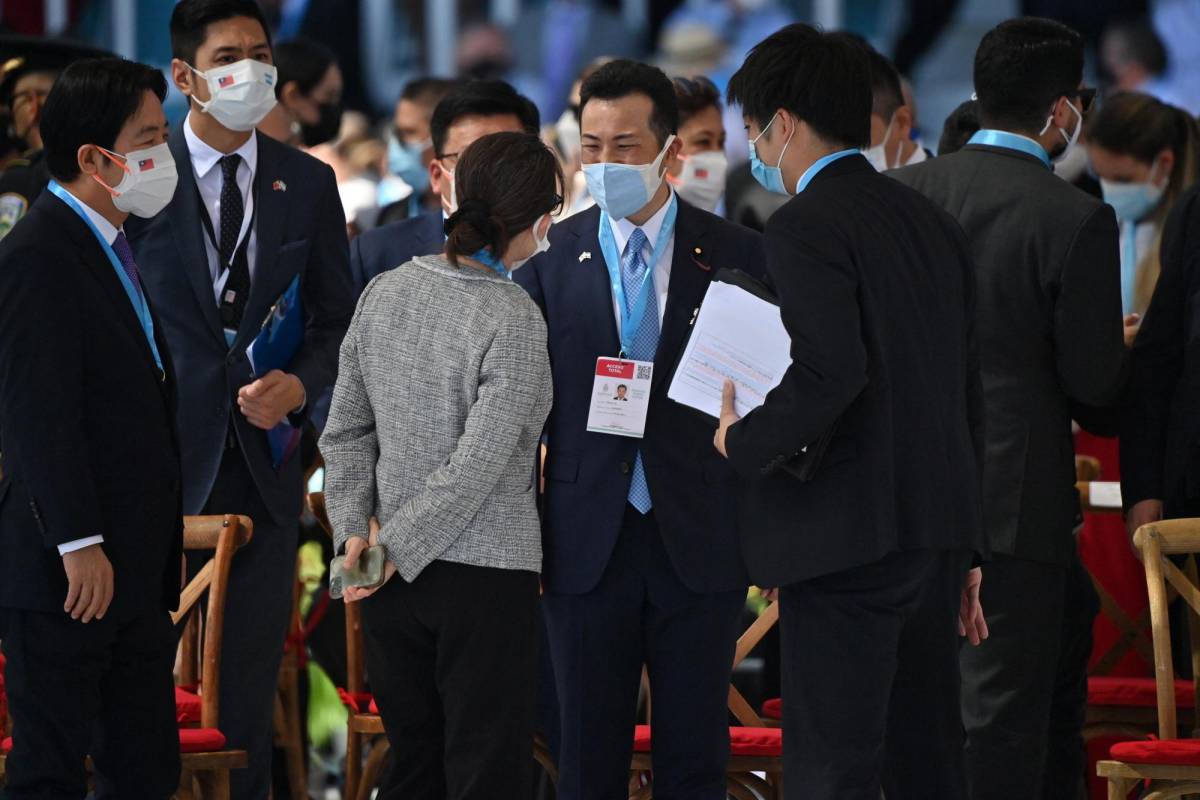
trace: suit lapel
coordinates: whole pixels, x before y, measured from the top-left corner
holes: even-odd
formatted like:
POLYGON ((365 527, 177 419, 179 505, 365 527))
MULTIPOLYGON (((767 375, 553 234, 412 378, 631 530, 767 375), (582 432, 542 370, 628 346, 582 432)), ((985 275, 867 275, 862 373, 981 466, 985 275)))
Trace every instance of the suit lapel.
POLYGON ((678 208, 674 237, 671 273, 669 281, 668 294, 655 361, 656 367, 653 375, 652 392, 656 391, 672 371, 688 335, 695 310, 700 306, 711 278, 711 272, 706 266, 711 263, 711 256, 706 245, 708 232, 696 222, 694 210, 681 201, 678 208))
POLYGON ((256 238, 256 253, 250 294, 239 332, 239 340, 256 335, 269 308, 286 288, 292 277, 287 275, 285 280, 276 275, 277 257, 282 244, 287 216, 288 197, 286 188, 275 189, 276 186, 287 187, 278 153, 265 136, 256 132, 258 147, 258 160, 254 183, 256 217, 254 222, 256 238))
POLYGON ((182 127, 173 132, 170 142, 170 148, 177 166, 178 183, 174 198, 166 213, 186 275, 210 329, 224 346, 224 339, 213 288, 202 224, 199 215, 207 213, 201 205, 193 167, 182 127))
POLYGON ((598 207, 594 213, 585 212, 581 214, 580 226, 576 228, 575 245, 566 256, 564 278, 572 286, 578 286, 585 299, 577 305, 587 337, 595 344, 594 348, 599 356, 616 357, 620 351, 620 344, 609 277, 598 237, 599 213, 598 207))

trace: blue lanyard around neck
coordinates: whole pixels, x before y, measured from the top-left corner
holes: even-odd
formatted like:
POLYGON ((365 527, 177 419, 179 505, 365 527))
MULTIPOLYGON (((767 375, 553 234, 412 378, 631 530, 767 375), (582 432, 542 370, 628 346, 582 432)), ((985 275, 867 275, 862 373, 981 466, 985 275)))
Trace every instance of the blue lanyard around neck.
POLYGON ((494 256, 486 248, 482 248, 469 257, 485 265, 494 271, 502 277, 511 280, 511 271, 506 268, 502 260, 494 256))
POLYGON ((631 349, 634 338, 650 303, 650 298, 655 294, 653 290, 653 276, 656 265, 666 245, 673 233, 678 207, 677 199, 672 191, 668 203, 668 208, 655 243, 632 308, 627 306, 622 274, 621 263, 609 217, 606 213, 600 213, 599 238, 602 252, 609 275, 611 288, 619 309, 621 320, 620 342, 621 348, 620 357, 624 359, 631 349))
POLYGON ((843 158, 860 153, 862 151, 856 148, 851 148, 826 155, 815 162, 806 170, 797 183, 795 194, 799 194, 805 190, 809 184, 825 167, 834 162, 843 158))
POLYGON ((145 298, 133 283, 111 245, 107 242, 80 204, 78 200, 53 179, 48 185, 48 190, 69 206, 86 224, 106 254, 131 304, 145 335, 155 362, 161 375, 163 371, 163 364, 155 341, 153 321, 145 298))
POLYGON ((980 129, 968 140, 968 144, 979 144, 1016 150, 1034 156, 1048 168, 1052 168, 1052 163, 1045 149, 1037 142, 1027 137, 1006 131, 991 129, 980 129))

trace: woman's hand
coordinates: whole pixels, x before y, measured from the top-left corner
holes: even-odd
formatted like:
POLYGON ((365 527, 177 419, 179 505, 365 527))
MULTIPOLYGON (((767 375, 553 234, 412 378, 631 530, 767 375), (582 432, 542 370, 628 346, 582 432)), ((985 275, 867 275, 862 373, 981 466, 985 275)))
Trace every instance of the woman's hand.
MULTIPOLYGON (((346 569, 354 568, 362 554, 368 547, 377 545, 380 528, 380 524, 376 518, 372 517, 369 522, 369 540, 356 536, 349 539, 346 544, 344 565, 346 569)), ((383 576, 383 581, 377 586, 372 588, 362 587, 346 587, 343 593, 343 601, 348 602, 355 602, 370 596, 393 577, 396 572, 396 566, 389 560, 385 560, 383 576)))

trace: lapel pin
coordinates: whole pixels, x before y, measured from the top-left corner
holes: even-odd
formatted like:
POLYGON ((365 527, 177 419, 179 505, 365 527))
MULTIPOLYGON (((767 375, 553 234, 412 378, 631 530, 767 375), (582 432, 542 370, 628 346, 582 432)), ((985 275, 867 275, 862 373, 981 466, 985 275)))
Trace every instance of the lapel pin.
POLYGON ((272 188, 274 191, 285 192, 287 191, 287 185, 283 180, 277 179, 272 184, 272 188))
POLYGON ((579 255, 578 260, 581 263, 592 258, 592 254, 588 251, 584 251, 579 255))
POLYGON ((706 264, 701 261, 701 257, 703 256, 703 249, 700 247, 694 247, 691 256, 693 262, 697 267, 703 271, 708 272, 712 270, 711 266, 706 264))

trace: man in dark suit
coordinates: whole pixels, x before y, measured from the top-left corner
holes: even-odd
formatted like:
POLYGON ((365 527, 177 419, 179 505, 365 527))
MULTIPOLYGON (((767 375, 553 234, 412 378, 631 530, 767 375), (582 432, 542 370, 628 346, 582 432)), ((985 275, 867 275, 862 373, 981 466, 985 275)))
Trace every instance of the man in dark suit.
POLYGON ((130 211, 151 216, 167 202, 174 186, 174 167, 166 150, 165 81, 157 70, 124 60, 82 60, 62 73, 46 102, 42 118, 46 160, 54 180, 0 246, 0 430, 4 445, 0 474, 0 632, 7 661, 6 679, 15 743, 6 765, 5 798, 82 798, 87 791, 86 755, 107 778, 97 782, 98 797, 169 798, 178 784, 179 758, 172 680, 175 638, 168 612, 178 606, 182 539, 180 453, 175 427, 176 381, 159 318, 152 310, 122 228, 130 211))
POLYGON ((787 798, 878 800, 882 788, 889 798, 965 798, 955 622, 962 602, 961 628, 977 642, 982 616, 967 585, 969 566, 987 551, 980 518, 981 390, 975 338, 973 268, 961 231, 951 217, 917 193, 877 173, 859 149, 870 139, 871 87, 868 53, 862 44, 797 23, 757 44, 729 84, 729 98, 743 107, 755 174, 767 189, 794 196, 769 221, 765 234, 768 273, 777 289, 793 358, 779 386, 740 422, 733 410, 733 384, 726 384, 725 406, 715 444, 747 483, 742 503, 742 547, 753 580, 761 586, 778 586, 783 659, 784 753, 787 798), (835 432, 810 481, 802 482, 784 468, 833 426, 835 432))
POLYGON ((1196 365, 1185 358, 1200 336, 1196 297, 1200 294, 1200 187, 1195 187, 1179 198, 1164 228, 1161 253, 1161 272, 1154 296, 1132 347, 1129 395, 1121 437, 1122 495, 1131 536, 1139 526, 1165 518, 1200 516, 1200 454, 1194 445, 1200 437, 1200 380, 1196 375, 1196 365))
POLYGON ((1077 553, 1073 530, 1077 506, 1071 433, 1071 407, 1112 405, 1119 391, 1124 361, 1116 221, 1112 209, 1053 175, 1052 161, 1076 141, 1092 92, 1082 87, 1083 41, 1076 32, 1054 21, 1026 18, 1006 21, 985 35, 975 56, 974 79, 982 128, 960 152, 888 174, 925 194, 957 218, 968 238, 976 266, 987 441, 982 508, 995 559, 984 566, 983 600, 993 636, 981 647, 963 650, 961 662, 969 780, 972 798, 1069 797, 1077 793, 1085 762, 1081 734, 1086 701, 1086 669, 1097 601, 1077 553))
POLYGON ((545 463, 543 603, 561 712, 558 796, 566 800, 625 797, 640 674, 644 663, 648 669, 654 706, 655 797, 700 800, 723 798, 729 744, 727 700, 735 639, 747 583, 737 544, 733 473, 711 449, 712 426, 701 416, 666 399, 670 373, 715 269, 727 267, 762 275, 761 237, 680 201, 661 177, 679 147, 674 137, 679 115, 671 82, 656 68, 622 59, 602 67, 584 82, 581 95, 583 159, 591 193, 599 205, 551 228, 551 250, 513 274, 544 311, 547 322, 556 401, 546 428, 548 455, 545 463), (598 358, 653 362, 649 407, 643 439, 587 432, 598 358))
POLYGON ((237 554, 230 577, 221 672, 221 723, 231 747, 249 751, 249 767, 233 775, 234 797, 258 799, 267 795, 270 775, 270 727, 277 676, 291 604, 303 487, 300 459, 293 455, 295 437, 313 401, 334 379, 338 349, 353 310, 344 222, 332 171, 314 159, 253 130, 274 103, 270 42, 260 9, 253 0, 185 0, 176 6, 171 20, 173 81, 192 105, 188 116, 171 137, 170 148, 179 166, 179 185, 165 213, 131 231, 131 240, 178 363, 181 381, 179 422, 183 447, 185 513, 237 513, 249 515, 255 524, 255 539, 237 554), (300 317, 298 347, 265 360, 254 343, 266 321, 280 311, 279 301, 300 317), (298 299, 288 296, 298 281, 298 299))
POLYGON ((428 166, 432 191, 441 198, 441 208, 376 228, 355 238, 351 245, 350 263, 356 298, 374 277, 420 256, 441 253, 445 244, 444 221, 457 208, 454 192, 454 171, 459 155, 474 141, 488 134, 500 132, 523 132, 538 136, 540 123, 536 106, 506 83, 498 80, 466 83, 450 91, 436 106, 430 124, 434 157, 428 166))

